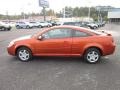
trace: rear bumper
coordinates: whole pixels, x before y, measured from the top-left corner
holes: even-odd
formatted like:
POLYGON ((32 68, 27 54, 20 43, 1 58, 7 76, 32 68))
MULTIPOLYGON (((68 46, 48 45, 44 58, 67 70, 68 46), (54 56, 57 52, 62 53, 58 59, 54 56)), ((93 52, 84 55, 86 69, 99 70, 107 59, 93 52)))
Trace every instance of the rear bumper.
POLYGON ((110 46, 105 48, 105 52, 104 52, 103 56, 108 55, 110 55, 114 53, 115 52, 115 48, 116 48, 115 44, 113 44, 110 46))

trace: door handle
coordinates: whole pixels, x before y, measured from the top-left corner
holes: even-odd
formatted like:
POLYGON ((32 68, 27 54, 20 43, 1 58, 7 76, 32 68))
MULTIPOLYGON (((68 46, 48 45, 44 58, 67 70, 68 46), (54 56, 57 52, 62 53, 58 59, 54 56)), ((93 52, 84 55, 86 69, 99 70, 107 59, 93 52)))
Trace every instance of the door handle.
POLYGON ((64 41, 64 43, 68 43, 68 41, 64 41))

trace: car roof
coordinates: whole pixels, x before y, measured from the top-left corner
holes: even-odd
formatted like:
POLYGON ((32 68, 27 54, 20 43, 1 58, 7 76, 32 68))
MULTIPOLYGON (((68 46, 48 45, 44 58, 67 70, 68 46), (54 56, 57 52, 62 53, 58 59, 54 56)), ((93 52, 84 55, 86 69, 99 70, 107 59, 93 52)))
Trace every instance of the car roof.
POLYGON ((74 30, 78 30, 88 33, 92 35, 96 35, 97 33, 92 30, 91 32, 91 29, 89 29, 77 26, 67 25, 61 25, 59 26, 55 26, 48 28, 44 29, 38 33, 37 32, 35 36, 33 34, 33 37, 37 37, 39 35, 47 31, 54 29, 67 28, 73 29, 74 30))
MULTIPOLYGON (((59 25, 61 26, 56 26, 46 29, 45 28, 45 32, 47 30, 54 29, 65 28, 69 28, 75 30, 86 31, 84 32, 94 33, 89 31, 91 31, 91 30, 86 28, 77 26, 67 25, 59 25)), ((43 31, 44 31, 44 30, 43 30, 43 31)))
MULTIPOLYGON (((58 26, 50 27, 54 29, 55 28, 66 28, 77 29, 82 30, 80 29, 84 30, 88 29, 86 28, 77 26, 69 25, 62 25, 58 26)), ((89 28, 89 30, 90 30, 90 29, 89 28)))
POLYGON ((57 28, 55 29, 60 28, 69 28, 74 30, 78 30, 90 33, 95 35, 99 35, 104 34, 98 31, 93 30, 86 28, 77 26, 67 25, 62 25, 60 26, 55 26, 50 28, 53 29, 57 28))

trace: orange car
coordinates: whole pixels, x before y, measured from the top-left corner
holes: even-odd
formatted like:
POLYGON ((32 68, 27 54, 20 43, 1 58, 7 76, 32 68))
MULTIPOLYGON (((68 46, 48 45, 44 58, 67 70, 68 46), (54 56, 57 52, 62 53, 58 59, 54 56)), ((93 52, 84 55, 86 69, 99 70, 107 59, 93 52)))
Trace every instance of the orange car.
POLYGON ((74 26, 56 26, 51 28, 45 29, 36 34, 23 37, 16 39, 10 42, 7 49, 9 54, 12 55, 16 56, 22 61, 28 61, 34 56, 83 56, 84 60, 85 60, 90 63, 95 63, 99 61, 101 56, 109 55, 114 53, 115 49, 115 46, 114 41, 111 35, 103 32, 94 31, 92 30, 74 26))

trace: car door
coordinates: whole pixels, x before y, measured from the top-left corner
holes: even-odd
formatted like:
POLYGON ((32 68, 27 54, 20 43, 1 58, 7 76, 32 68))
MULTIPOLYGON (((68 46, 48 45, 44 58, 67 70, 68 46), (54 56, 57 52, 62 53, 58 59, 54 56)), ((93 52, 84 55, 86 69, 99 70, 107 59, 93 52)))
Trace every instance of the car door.
POLYGON ((26 26, 25 22, 20 22, 22 28, 26 28, 26 26))
POLYGON ((39 55, 67 55, 71 54, 71 49, 72 39, 71 30, 66 28, 61 28, 63 29, 53 29, 46 32, 42 34, 43 39, 41 40, 37 40, 35 45, 36 53, 39 55))
POLYGON ((78 30, 73 30, 72 34, 73 38, 72 47, 72 54, 76 54, 81 55, 83 51, 86 44, 89 43, 89 38, 91 35, 85 32, 78 30))

